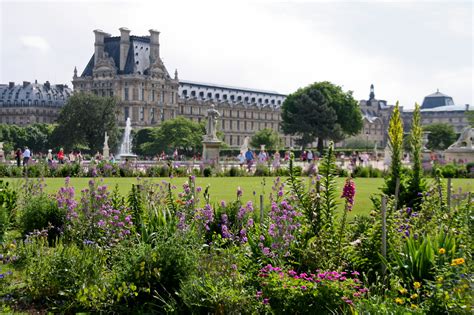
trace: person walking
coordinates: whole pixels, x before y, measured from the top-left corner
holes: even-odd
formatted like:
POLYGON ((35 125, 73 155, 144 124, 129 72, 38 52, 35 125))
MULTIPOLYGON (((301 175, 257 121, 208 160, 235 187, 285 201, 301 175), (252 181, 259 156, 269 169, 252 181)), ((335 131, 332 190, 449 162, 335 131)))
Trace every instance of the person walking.
POLYGON ((17 148, 16 152, 15 153, 15 158, 17 163, 17 167, 20 167, 21 166, 21 162, 22 152, 20 148, 17 148))
POLYGON ((58 157, 59 164, 64 164, 64 152, 63 148, 60 148, 60 152, 59 150, 57 157, 58 157))
POLYGON ((313 154, 311 150, 308 150, 307 155, 307 160, 309 164, 311 164, 313 160, 313 154))
POLYGON ((23 153, 23 166, 27 166, 31 156, 31 152, 27 146, 25 146, 25 149, 23 153))
POLYGON ((249 147, 246 153, 245 152, 245 156, 247 163, 247 165, 248 173, 249 171, 250 173, 254 158, 253 152, 252 152, 249 147))
POLYGON ((50 148, 48 151, 47 158, 47 162, 49 166, 52 166, 53 160, 52 150, 50 148))

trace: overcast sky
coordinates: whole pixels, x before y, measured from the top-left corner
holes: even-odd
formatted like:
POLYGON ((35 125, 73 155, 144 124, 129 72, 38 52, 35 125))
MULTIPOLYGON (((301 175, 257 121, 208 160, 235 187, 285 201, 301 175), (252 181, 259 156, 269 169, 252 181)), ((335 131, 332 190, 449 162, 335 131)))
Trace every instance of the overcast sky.
POLYGON ((377 99, 385 99, 392 105, 398 100, 404 107, 413 107, 415 102, 422 102, 424 96, 439 90, 453 97, 456 104, 473 104, 473 5, 471 1, 374 1, 368 2, 348 1, 138 1, 0 1, 0 83, 38 80, 70 84, 75 66, 80 74, 94 52, 94 29, 101 29, 117 37, 121 26, 131 29, 131 35, 147 35, 150 28, 160 30, 160 53, 170 73, 178 69, 180 79, 276 91, 287 94, 316 81, 328 80, 354 92, 355 99, 368 99, 370 84, 374 84, 377 99))

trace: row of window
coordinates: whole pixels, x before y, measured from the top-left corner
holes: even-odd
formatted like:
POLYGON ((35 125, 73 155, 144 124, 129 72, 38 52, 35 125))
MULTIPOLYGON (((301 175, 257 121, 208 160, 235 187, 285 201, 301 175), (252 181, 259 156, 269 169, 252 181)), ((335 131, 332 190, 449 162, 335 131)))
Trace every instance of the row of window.
MULTIPOLYGON (((266 113, 268 112, 262 113, 263 112, 257 113, 253 111, 243 111, 235 110, 237 111, 229 110, 222 110, 222 117, 233 117, 249 119, 257 119, 274 120, 278 120, 280 116, 276 113, 266 113)), ((185 114, 194 115, 201 115, 205 114, 201 107, 195 107, 189 106, 185 108, 185 106, 180 106, 180 114, 185 115, 185 114)))
MULTIPOLYGON (((222 94, 222 100, 227 100, 240 102, 243 101, 246 103, 252 103, 277 105, 281 105, 281 100, 270 99, 266 98, 265 99, 245 96, 245 97, 239 96, 241 95, 238 96, 231 94, 230 97, 226 94, 222 94)), ((221 100, 221 95, 218 93, 214 94, 214 98, 211 92, 207 93, 207 99, 210 99, 221 100)), ((199 98, 204 100, 205 99, 204 92, 199 92, 198 96, 199 98)), ((188 98, 188 91, 183 89, 182 94, 185 98, 188 98)), ((191 97, 196 97, 196 91, 191 91, 190 96, 191 97)))
POLYGON ((232 120, 222 120, 222 129, 225 130, 233 130, 252 131, 257 129, 270 128, 279 131, 278 124, 267 122, 242 121, 236 120, 238 121, 232 120))
MULTIPOLYGON (((149 93, 149 101, 153 102, 157 101, 159 95, 159 101, 162 103, 166 102, 165 101, 165 94, 166 92, 164 91, 160 93, 155 90, 151 90, 151 93, 149 93)), ((132 100, 137 101, 135 100, 145 101, 145 89, 143 88, 139 89, 133 88, 132 91, 133 95, 132 96, 132 100)), ((124 88, 123 99, 125 101, 129 101, 130 99, 130 94, 129 89, 130 88, 126 87, 124 88)), ((175 93, 171 92, 171 104, 175 104, 175 93)))
POLYGON ((8 107, 12 106, 29 107, 33 106, 48 107, 61 107, 64 103, 49 101, 42 100, 42 101, 37 100, 31 101, 33 100, 26 100, 28 101, 22 100, 19 101, 17 100, 12 101, 8 100, 6 101, 0 100, 0 107, 8 107))
MULTIPOLYGON (((131 111, 129 107, 124 107, 124 118, 125 120, 130 117, 130 118, 133 122, 137 121, 141 122, 145 122, 145 110, 147 110, 143 107, 138 107, 138 114, 136 111, 132 110, 131 111)), ((151 123, 155 123, 157 121, 158 117, 160 121, 164 121, 165 117, 164 115, 164 111, 162 108, 155 112, 155 108, 150 108, 148 112, 148 116, 146 120, 151 123)))

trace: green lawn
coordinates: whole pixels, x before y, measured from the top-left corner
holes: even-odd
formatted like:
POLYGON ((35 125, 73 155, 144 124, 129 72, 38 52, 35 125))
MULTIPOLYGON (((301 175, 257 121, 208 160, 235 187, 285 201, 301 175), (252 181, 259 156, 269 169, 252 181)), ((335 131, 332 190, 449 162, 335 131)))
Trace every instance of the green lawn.
MULTIPOLYGON (((236 199, 236 189, 240 186, 243 191, 243 201, 251 200, 255 202, 258 200, 258 196, 263 193, 265 197, 265 202, 268 206, 268 197, 271 192, 274 178, 266 177, 216 177, 206 178, 198 177, 195 184, 204 188, 209 184, 210 190, 211 201, 216 203, 222 200, 228 201, 236 199)), ((350 217, 356 214, 369 214, 371 205, 369 195, 379 192, 379 188, 383 185, 383 178, 355 178, 356 190, 355 205, 350 217)), ((137 178, 104 178, 103 182, 112 189, 117 185, 121 194, 126 195, 130 189, 132 184, 137 183, 137 178)), ((47 193, 56 193, 58 189, 64 185, 64 178, 47 178, 45 181, 47 185, 45 189, 47 193)), ((474 181, 471 179, 453 179, 453 187, 456 189, 461 188, 465 191, 474 191, 474 181)), ((90 178, 71 178, 69 183, 76 188, 76 194, 80 196, 80 190, 87 187, 90 178)), ((172 184, 178 186, 177 191, 180 191, 181 186, 188 178, 174 178, 170 180, 172 184)), ((21 189, 22 179, 5 179, 21 189)), ((151 180, 156 182, 160 182, 164 180, 169 181, 169 178, 147 178, 141 180, 151 180)), ((341 191, 344 180, 343 178, 337 178, 338 190, 341 191)), ((341 200, 339 207, 342 209, 343 205, 341 200)))

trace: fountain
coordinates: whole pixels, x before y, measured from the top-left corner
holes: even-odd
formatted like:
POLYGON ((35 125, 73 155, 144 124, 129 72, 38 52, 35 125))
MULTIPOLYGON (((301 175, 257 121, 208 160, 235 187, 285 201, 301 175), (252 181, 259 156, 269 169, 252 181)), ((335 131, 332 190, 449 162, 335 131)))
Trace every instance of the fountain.
POLYGON ((126 124, 124 133, 119 153, 117 157, 118 159, 122 160, 130 159, 135 160, 137 159, 137 155, 133 154, 131 150, 131 129, 132 131, 130 117, 128 117, 126 121, 126 124))

